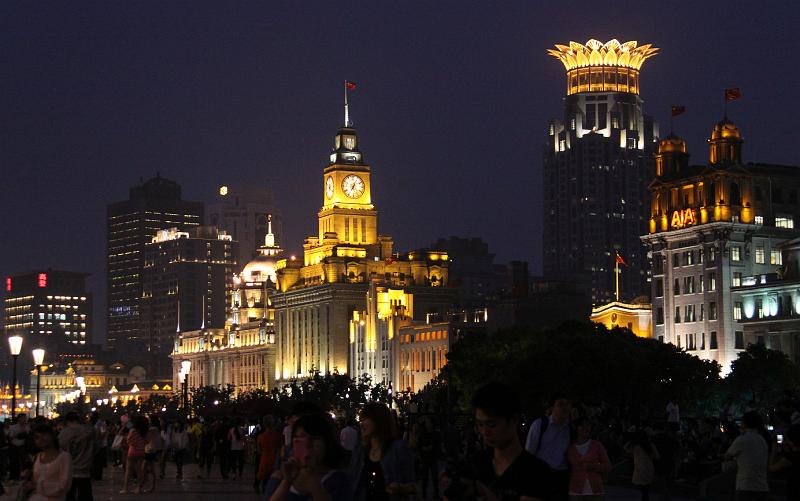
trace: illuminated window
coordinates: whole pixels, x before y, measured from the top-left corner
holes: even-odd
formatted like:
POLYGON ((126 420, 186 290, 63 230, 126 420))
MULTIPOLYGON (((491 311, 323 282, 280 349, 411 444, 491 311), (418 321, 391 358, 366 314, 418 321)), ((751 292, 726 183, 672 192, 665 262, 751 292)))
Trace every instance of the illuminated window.
POLYGON ((788 215, 780 215, 775 217, 775 227, 782 228, 786 228, 790 229, 794 228, 793 223, 793 217, 788 215))
POLYGON ((733 318, 736 320, 741 320, 742 318, 743 304, 742 302, 736 302, 734 306, 733 313, 733 318))
POLYGON ((711 291, 715 291, 716 289, 716 277, 714 272, 710 272, 708 275, 708 290, 711 291))
POLYGON ((740 272, 734 272, 733 274, 732 281, 732 285, 733 287, 737 287, 741 286, 742 278, 742 273, 740 272))
POLYGON ((763 244, 761 244, 756 247, 755 254, 755 263, 758 264, 764 264, 765 262, 765 249, 763 244))
POLYGON ((782 255, 780 251, 776 250, 771 250, 770 255, 770 264, 773 265, 782 265, 782 255))
POLYGON ((763 216, 759 215, 756 215, 755 218, 755 224, 758 225, 763 225, 764 221, 764 220, 763 216))
POLYGON ((738 246, 734 246, 732 247, 731 248, 731 260, 737 262, 741 260, 741 248, 738 246))

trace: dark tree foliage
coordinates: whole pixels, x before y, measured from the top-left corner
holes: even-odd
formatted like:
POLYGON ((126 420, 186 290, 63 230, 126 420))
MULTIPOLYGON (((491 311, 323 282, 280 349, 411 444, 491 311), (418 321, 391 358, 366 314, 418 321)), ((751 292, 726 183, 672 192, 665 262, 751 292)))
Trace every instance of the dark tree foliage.
POLYGON ((529 412, 541 412, 543 403, 554 393, 563 393, 578 401, 595 404, 603 402, 633 412, 649 414, 663 412, 665 401, 675 397, 684 408, 691 409, 696 403, 709 397, 719 381, 719 365, 714 362, 704 361, 692 356, 672 345, 649 339, 638 338, 626 329, 607 329, 602 325, 590 323, 566 323, 557 328, 546 330, 519 327, 494 334, 469 336, 458 342, 449 354, 442 376, 451 388, 454 400, 461 411, 468 411, 471 394, 487 381, 494 380, 505 382, 516 388, 522 397, 524 408, 529 412))
POLYGON ((767 409, 782 397, 785 390, 796 391, 800 385, 800 369, 782 352, 769 349, 761 344, 755 344, 750 346, 735 359, 731 366, 731 372, 725 379, 732 401, 749 401, 762 408, 767 409))

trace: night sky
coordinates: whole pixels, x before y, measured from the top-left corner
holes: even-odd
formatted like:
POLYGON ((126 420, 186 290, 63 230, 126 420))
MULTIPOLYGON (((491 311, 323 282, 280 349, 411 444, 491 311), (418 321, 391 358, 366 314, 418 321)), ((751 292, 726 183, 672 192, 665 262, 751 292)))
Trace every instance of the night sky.
POLYGON ((688 112, 676 121, 676 132, 686 138, 694 161, 706 161, 706 140, 714 123, 721 118, 723 88, 739 86, 743 98, 730 106, 729 115, 743 130, 745 160, 797 164, 797 103, 799 75, 798 11, 794 2, 638 2, 430 1, 370 2, 295 1, 243 2, 80 2, 6 2, 0 14, 0 275, 47 267, 91 272, 98 327, 103 327, 105 204, 127 198, 128 187, 157 173, 183 184, 185 199, 210 200, 220 184, 260 183, 274 187, 284 219, 284 234, 277 237, 288 251, 301 253, 303 237, 316 232, 316 214, 322 198, 322 171, 342 116, 342 80, 359 83, 351 101, 351 117, 372 170, 373 200, 380 212, 379 232, 394 235, 397 251, 426 246, 442 235, 481 236, 502 261, 524 259, 538 272, 541 261, 540 175, 547 120, 560 115, 565 83, 562 64, 544 52, 555 43, 617 38, 655 44, 662 52, 643 65, 641 84, 646 113, 656 116, 666 136, 670 104, 685 104, 688 112))

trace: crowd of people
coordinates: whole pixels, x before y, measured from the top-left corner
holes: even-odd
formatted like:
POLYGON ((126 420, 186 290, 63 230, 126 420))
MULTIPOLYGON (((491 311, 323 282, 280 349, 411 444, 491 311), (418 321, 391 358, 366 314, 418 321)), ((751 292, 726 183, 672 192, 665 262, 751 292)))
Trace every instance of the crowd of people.
POLYGON ((184 479, 185 463, 193 463, 197 477, 251 482, 263 501, 394 501, 416 499, 475 500, 560 500, 587 501, 605 498, 610 477, 625 478, 640 491, 643 501, 655 493, 667 500, 676 482, 697 483, 727 470, 735 470, 735 491, 737 500, 768 500, 770 476, 782 472, 786 478, 786 499, 800 499, 800 415, 796 402, 788 398, 768 416, 769 427, 757 410, 746 410, 739 421, 722 416, 697 420, 681 418, 678 403, 668 402, 661 420, 628 419, 624 409, 579 405, 563 395, 552 396, 544 415, 529 419, 523 415, 518 396, 506 385, 490 382, 473 396, 473 414, 458 416, 427 412, 403 413, 374 401, 338 419, 312 402, 297 403, 289 416, 264 416, 250 422, 234 417, 184 419, 162 415, 124 415, 112 421, 71 412, 55 420, 18 415, 12 424, 0 423, 0 478, 16 488, 20 498, 36 501, 93 500, 92 487, 109 465, 123 470, 121 494, 144 495, 157 491, 159 481, 165 478, 167 463, 174 463, 176 480, 184 479))

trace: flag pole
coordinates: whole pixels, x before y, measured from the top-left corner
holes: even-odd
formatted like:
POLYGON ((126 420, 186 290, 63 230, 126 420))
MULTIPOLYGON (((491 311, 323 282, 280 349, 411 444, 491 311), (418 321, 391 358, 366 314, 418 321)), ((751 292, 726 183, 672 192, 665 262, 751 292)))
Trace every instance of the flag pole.
POLYGON ((619 260, 615 255, 615 271, 616 293, 616 301, 619 302, 619 260))
POLYGON ((349 125, 349 112, 348 97, 347 86, 347 82, 345 79, 344 86, 344 127, 348 127, 349 125))

